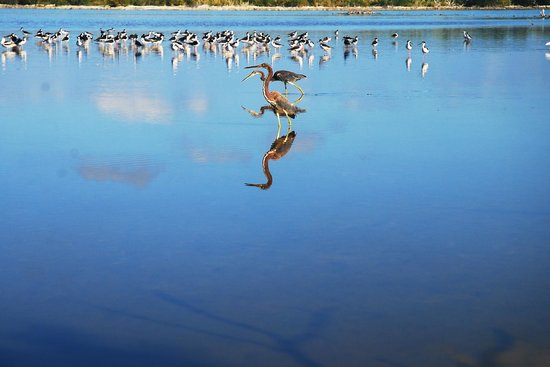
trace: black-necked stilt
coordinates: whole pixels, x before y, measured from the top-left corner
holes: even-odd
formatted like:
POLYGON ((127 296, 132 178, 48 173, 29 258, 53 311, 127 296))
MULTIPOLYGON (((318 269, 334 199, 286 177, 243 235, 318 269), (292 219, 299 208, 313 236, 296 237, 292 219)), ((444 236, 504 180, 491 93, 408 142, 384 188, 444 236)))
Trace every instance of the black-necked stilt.
POLYGON ((473 39, 472 38, 467 31, 464 30, 463 33, 464 40, 465 42, 469 42, 473 39))
POLYGON ((325 52, 330 53, 332 48, 332 47, 325 42, 321 39, 320 41, 319 39, 319 44, 320 48, 324 50, 325 52))
POLYGON ((428 54, 429 52, 429 50, 427 46, 426 47, 426 43, 427 42, 423 41, 421 43, 421 49, 423 54, 428 54))
POLYGON ((344 39, 344 45, 347 46, 356 46, 358 42, 358 36, 353 37, 347 36, 345 36, 344 39))
POLYGON ((373 48, 376 48, 379 42, 377 37, 375 37, 371 44, 373 48))
POLYGON ((272 46, 277 50, 278 50, 283 47, 283 44, 281 42, 281 38, 280 36, 276 36, 271 42, 271 46, 272 46))
POLYGON ((394 40, 398 38, 399 36, 397 32, 395 34, 394 32, 391 36, 394 40))
POLYGON ((171 45, 171 49, 174 51, 185 51, 185 45, 179 41, 172 41, 171 45))
POLYGON ((407 40, 406 44, 405 48, 406 46, 407 51, 409 51, 409 53, 412 49, 412 42, 409 40, 407 40))
POLYGON ((23 29, 25 28, 21 27, 20 30, 23 34, 23 35, 25 38, 29 38, 31 35, 31 33, 23 29))

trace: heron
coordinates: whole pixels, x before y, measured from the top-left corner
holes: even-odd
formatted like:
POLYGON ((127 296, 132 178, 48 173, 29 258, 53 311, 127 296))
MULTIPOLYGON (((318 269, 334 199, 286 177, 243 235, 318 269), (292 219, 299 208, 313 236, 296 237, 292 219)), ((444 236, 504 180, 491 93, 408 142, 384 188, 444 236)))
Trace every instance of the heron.
POLYGON ((289 95, 288 94, 287 84, 290 84, 297 88, 301 92, 301 96, 303 96, 304 92, 299 86, 295 84, 295 82, 302 79, 307 78, 307 76, 302 74, 298 74, 291 71, 285 70, 277 70, 273 75, 272 81, 280 81, 284 83, 285 90, 285 94, 289 95))
POLYGON ((291 131, 286 135, 281 137, 277 137, 272 144, 270 148, 264 155, 262 161, 263 172, 267 179, 267 182, 264 184, 258 184, 246 183, 247 186, 251 186, 258 187, 263 190, 267 190, 271 187, 273 182, 273 178, 271 173, 269 169, 269 160, 277 160, 285 156, 289 152, 297 134, 293 131, 291 131))
POLYGON ((269 83, 271 82, 273 75, 273 71, 270 65, 266 63, 261 63, 263 64, 246 67, 247 68, 265 68, 267 71, 267 77, 263 71, 257 70, 252 71, 248 76, 243 79, 244 81, 255 75, 260 75, 260 77, 263 82, 262 92, 265 99, 273 108, 278 120, 278 136, 281 128, 280 115, 284 114, 287 118, 289 126, 292 126, 291 118, 295 118, 296 115, 299 108, 289 102, 287 98, 277 91, 269 91, 269 83))

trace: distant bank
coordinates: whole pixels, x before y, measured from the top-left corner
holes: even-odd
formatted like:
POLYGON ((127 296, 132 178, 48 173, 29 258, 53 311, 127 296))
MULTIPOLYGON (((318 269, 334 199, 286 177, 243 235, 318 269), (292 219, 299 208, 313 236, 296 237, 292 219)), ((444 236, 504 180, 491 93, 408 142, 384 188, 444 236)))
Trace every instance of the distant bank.
POLYGON ((550 0, 547 0, 548 4, 527 6, 514 4, 506 5, 443 5, 439 2, 435 1, 431 4, 424 0, 425 5, 400 5, 344 6, 327 6, 323 5, 313 6, 309 5, 297 6, 285 6, 253 5, 248 3, 244 3, 232 5, 158 5, 121 5, 124 1, 128 2, 128 0, 105 0, 103 5, 97 4, 86 5, 78 4, 67 4, 66 0, 64 4, 47 4, 43 3, 37 4, 22 4, 21 2, 14 4, 0 2, 0 8, 24 8, 47 9, 99 9, 136 10, 185 10, 240 11, 286 11, 290 10, 305 11, 340 11, 345 15, 374 15, 377 11, 406 10, 491 10, 550 9, 550 0))

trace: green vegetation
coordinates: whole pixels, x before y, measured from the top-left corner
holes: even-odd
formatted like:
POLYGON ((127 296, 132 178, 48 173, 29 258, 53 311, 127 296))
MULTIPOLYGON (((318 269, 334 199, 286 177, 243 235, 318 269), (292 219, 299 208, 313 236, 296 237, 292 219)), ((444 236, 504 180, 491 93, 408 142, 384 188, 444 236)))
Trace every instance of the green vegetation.
POLYGON ((513 5, 524 6, 529 6, 550 5, 550 0, 246 0, 128 0, 0 0, 0 4, 13 5, 29 5, 44 6, 48 5, 65 6, 71 5, 78 6, 97 6, 116 7, 132 5, 139 6, 184 6, 195 7, 199 5, 220 6, 244 6, 267 7, 304 7, 302 6, 337 7, 401 6, 420 7, 447 7, 452 6, 475 7, 504 7, 513 5))

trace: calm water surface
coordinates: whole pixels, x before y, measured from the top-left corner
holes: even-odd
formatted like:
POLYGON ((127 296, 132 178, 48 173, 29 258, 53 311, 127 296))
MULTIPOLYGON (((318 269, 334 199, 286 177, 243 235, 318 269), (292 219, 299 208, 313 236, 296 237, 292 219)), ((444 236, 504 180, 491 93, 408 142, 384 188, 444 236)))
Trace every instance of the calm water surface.
MULTIPOLYGON (((533 18, 539 11, 380 12, 372 16, 344 16, 334 12, 276 12, 33 10, 0 9, 0 34, 20 33, 18 29, 56 31, 61 27, 71 32, 71 42, 48 47, 31 38, 21 52, 2 51, 0 87, 0 366, 16 366, 538 366, 550 366, 550 138, 549 108, 550 94, 550 21, 533 18), (341 31, 329 56, 316 46, 311 53, 293 58, 287 50, 258 54, 240 49, 231 56, 198 48, 197 53, 175 54, 165 40, 163 47, 135 52, 132 47, 104 48, 93 42, 87 50, 76 47, 76 34, 86 30, 98 35, 100 27, 138 33, 187 29, 196 33, 233 29, 238 37, 255 30, 285 37, 291 31, 308 32, 314 41, 341 31), (306 110, 294 119, 290 150, 282 159, 269 161, 273 182, 268 191, 243 184, 266 182, 261 161, 277 135, 277 118, 269 112, 255 119, 243 107, 257 112, 264 104, 258 76, 241 83, 249 71, 245 67, 263 62, 308 75, 299 84, 307 93, 297 105, 306 110), (360 36, 356 50, 343 48, 342 36, 360 36), (417 43, 425 39, 431 52, 423 57, 417 43), (475 38, 468 46, 463 43, 464 28, 475 38), (409 59, 404 46, 408 38, 415 43, 409 59), (374 36, 381 40, 374 56, 370 43, 374 36), (389 34, 398 31, 400 36, 394 45, 389 34)), ((299 98, 297 90, 289 86, 289 99, 299 98)), ((288 134, 285 118, 280 135, 288 134)), ((283 91, 280 82, 271 87, 283 91)))

